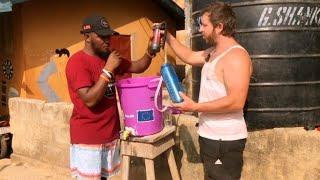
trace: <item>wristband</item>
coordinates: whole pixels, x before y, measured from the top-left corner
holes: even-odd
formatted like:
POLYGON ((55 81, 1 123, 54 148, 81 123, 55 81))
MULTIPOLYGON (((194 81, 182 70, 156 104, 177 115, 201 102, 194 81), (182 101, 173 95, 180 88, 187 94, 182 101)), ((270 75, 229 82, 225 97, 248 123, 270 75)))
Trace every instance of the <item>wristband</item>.
POLYGON ((105 73, 110 79, 114 79, 114 76, 113 76, 112 72, 109 71, 105 69, 102 69, 103 73, 105 73))
POLYGON ((105 82, 109 83, 110 80, 102 74, 101 73, 100 78, 102 78, 105 82))

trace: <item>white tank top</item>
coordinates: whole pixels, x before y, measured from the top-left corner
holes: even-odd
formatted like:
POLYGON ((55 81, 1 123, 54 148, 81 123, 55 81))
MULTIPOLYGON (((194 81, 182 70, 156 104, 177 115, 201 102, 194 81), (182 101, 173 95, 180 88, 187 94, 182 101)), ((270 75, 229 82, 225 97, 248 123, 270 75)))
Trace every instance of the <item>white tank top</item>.
MULTIPOLYGON (((199 120, 199 125, 198 134, 202 137, 214 140, 226 140, 224 141, 237 140, 247 138, 247 130, 245 122, 243 115, 243 110, 237 112, 223 113, 212 113, 204 112, 200 113, 199 120)), ((210 59, 209 61, 205 63, 202 69, 201 76, 201 80, 199 98, 199 103, 206 102, 218 99, 227 95, 226 89, 223 83, 218 80, 215 73, 215 68, 220 59, 234 48, 240 48, 246 50, 239 45, 236 45, 231 47, 222 53, 214 59, 210 59)))

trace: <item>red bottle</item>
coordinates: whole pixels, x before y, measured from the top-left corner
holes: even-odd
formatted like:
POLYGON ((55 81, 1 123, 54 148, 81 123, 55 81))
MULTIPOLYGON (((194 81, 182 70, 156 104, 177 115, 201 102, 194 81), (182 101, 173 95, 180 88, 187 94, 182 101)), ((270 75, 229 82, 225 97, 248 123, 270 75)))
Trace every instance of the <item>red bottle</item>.
POLYGON ((155 54, 160 51, 160 48, 163 48, 164 44, 164 43, 160 43, 163 41, 164 42, 164 40, 166 33, 166 23, 164 22, 160 23, 158 23, 153 26, 153 37, 151 45, 151 50, 153 54, 155 54))

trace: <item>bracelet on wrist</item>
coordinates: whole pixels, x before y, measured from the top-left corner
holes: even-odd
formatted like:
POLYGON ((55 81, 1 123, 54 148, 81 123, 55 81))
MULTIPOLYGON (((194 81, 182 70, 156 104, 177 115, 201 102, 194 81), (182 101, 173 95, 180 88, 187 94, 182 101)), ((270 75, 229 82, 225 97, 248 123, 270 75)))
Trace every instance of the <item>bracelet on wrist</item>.
POLYGON ((110 80, 114 79, 114 76, 112 72, 105 69, 102 69, 102 72, 108 76, 110 80))
POLYGON ((109 83, 110 79, 109 79, 105 76, 102 74, 101 73, 100 78, 101 78, 107 83, 109 83))

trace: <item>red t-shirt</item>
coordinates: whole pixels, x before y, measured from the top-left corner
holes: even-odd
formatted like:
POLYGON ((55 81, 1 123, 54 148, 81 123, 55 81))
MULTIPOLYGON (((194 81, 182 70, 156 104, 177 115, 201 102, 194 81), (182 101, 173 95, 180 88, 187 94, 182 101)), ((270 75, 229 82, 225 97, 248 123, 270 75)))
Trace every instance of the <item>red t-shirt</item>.
MULTIPOLYGON (((101 144, 109 142, 119 137, 120 125, 115 92, 115 87, 110 87, 103 98, 94 107, 88 108, 78 94, 77 90, 84 87, 91 87, 97 82, 101 74, 105 64, 104 60, 98 57, 89 55, 82 51, 79 51, 70 58, 66 66, 66 75, 68 84, 68 88, 71 100, 74 105, 73 112, 70 121, 70 128, 71 144, 101 144)), ((122 59, 122 62, 115 72, 115 75, 125 73, 130 66, 130 61, 122 59)))

